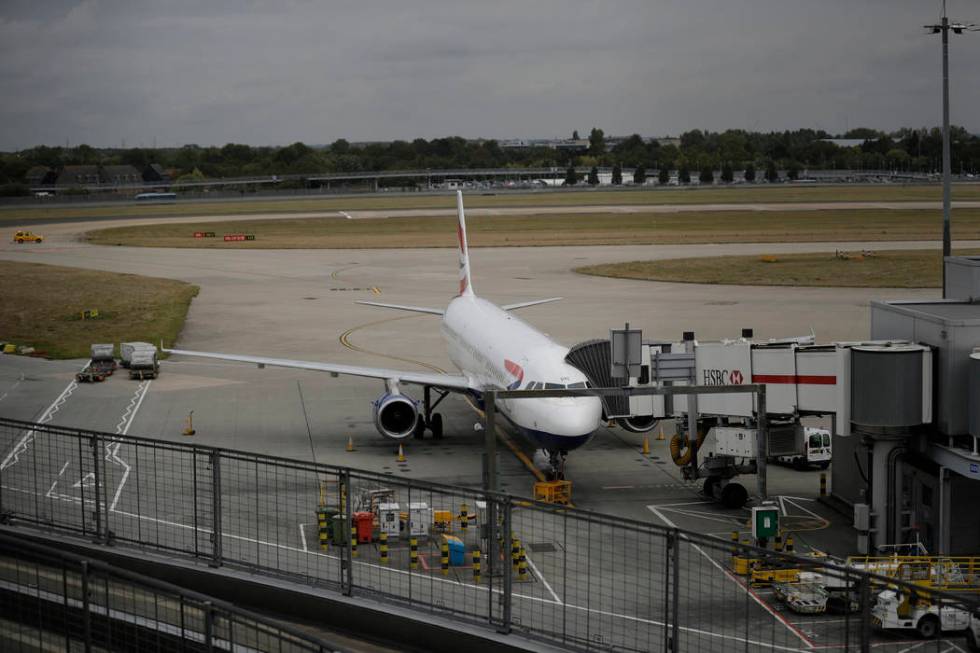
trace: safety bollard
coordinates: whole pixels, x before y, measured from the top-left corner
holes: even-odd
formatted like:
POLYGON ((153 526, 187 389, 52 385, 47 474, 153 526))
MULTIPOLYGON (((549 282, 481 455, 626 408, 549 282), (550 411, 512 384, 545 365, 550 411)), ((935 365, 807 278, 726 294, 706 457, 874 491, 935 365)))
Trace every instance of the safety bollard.
POLYGON ((357 546, 357 531, 356 526, 351 526, 351 557, 358 557, 357 546))
POLYGON ((820 472, 820 497, 827 497, 827 481, 825 472, 820 472))
POLYGON ((417 570, 418 566, 418 539, 413 536, 410 540, 410 569, 417 570))
POLYGON ((326 551, 328 550, 328 537, 329 533, 328 528, 326 511, 322 509, 317 510, 318 524, 318 540, 321 550, 326 551))
POLYGON ((379 541, 380 563, 383 565, 387 565, 389 561, 388 551, 388 536, 386 532, 382 531, 379 537, 379 541))
POLYGON ((475 584, 480 584, 481 568, 481 552, 478 548, 472 552, 473 578, 475 584))
POLYGON ((794 539, 791 533, 786 538, 785 548, 785 552, 790 554, 794 554, 794 539))
POLYGON ((449 567, 449 545, 447 541, 443 541, 441 545, 441 571, 444 576, 448 575, 449 567))
POLYGON ((782 552, 784 547, 783 544, 783 538, 781 530, 775 535, 774 544, 774 550, 778 552, 782 552))
POLYGON ((461 522, 460 525, 461 529, 465 531, 468 527, 468 506, 464 503, 462 503, 459 517, 461 522))
POLYGON ((526 581, 528 578, 527 565, 527 561, 524 548, 520 546, 518 569, 518 580, 522 581, 526 581))
POLYGON ((512 540, 512 548, 511 550, 513 571, 517 571, 519 564, 520 542, 518 538, 514 537, 512 540))

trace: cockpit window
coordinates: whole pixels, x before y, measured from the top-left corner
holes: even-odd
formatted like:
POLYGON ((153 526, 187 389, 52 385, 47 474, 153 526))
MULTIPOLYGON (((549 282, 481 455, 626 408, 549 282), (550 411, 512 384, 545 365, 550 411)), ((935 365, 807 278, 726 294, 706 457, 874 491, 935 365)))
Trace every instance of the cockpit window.
POLYGON ((583 389, 587 387, 586 383, 584 382, 577 382, 569 384, 568 384, 567 388, 572 389, 583 389))
POLYGON ((545 389, 554 390, 559 389, 563 389, 566 387, 562 384, 558 383, 545 383, 545 389))

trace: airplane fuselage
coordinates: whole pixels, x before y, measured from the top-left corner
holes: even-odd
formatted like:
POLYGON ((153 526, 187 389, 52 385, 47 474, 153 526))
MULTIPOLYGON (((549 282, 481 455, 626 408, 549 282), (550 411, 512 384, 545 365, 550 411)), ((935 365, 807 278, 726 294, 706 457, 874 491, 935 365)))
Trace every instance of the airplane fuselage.
MULTIPOLYGON (((555 389, 559 387, 586 387, 586 376, 564 361, 568 350, 511 313, 475 295, 462 295, 451 301, 444 314, 441 328, 450 359, 476 386, 515 390, 535 387, 555 389)), ((498 399, 495 406, 522 434, 538 446, 549 451, 569 451, 587 443, 600 424, 602 410, 599 399, 594 397, 529 399, 498 399)))

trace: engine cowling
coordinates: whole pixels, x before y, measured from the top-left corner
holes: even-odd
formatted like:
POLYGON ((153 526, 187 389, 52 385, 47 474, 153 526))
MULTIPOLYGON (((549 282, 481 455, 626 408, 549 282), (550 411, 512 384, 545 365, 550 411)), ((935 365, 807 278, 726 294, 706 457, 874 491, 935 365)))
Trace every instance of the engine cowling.
POLYGON ((419 403, 401 394, 386 393, 374 402, 374 423, 380 434, 389 439, 400 440, 407 438, 413 433, 418 419, 419 409, 419 403))
POLYGON ((655 416, 633 416, 626 418, 619 418, 616 420, 619 426, 628 431, 635 433, 644 433, 653 429, 658 420, 655 416))

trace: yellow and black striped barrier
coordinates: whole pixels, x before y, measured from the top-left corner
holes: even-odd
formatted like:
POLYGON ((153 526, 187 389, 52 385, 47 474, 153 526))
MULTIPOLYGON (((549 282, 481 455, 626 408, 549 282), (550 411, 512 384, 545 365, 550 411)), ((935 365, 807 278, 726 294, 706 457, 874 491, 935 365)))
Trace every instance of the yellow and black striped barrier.
POLYGON ((410 569, 414 570, 418 570, 418 539, 415 537, 410 537, 410 569))
POLYGON ((328 538, 329 534, 327 518, 327 511, 322 508, 317 510, 318 530, 318 540, 321 550, 326 551, 328 550, 328 538))
POLYGON ((357 544, 357 531, 356 526, 351 526, 351 557, 358 557, 357 544))
POLYGON ((379 537, 379 541, 380 563, 384 565, 388 565, 389 559, 388 536, 386 532, 382 531, 379 537))
POLYGON ((786 536, 785 552, 790 554, 794 553, 794 539, 791 533, 786 536))
POLYGON ((512 546, 511 550, 512 560, 512 566, 514 571, 518 570, 519 563, 520 545, 520 540, 515 537, 512 540, 512 546))
POLYGON ((820 491, 819 493, 821 497, 827 496, 827 480, 825 472, 820 472, 820 491))
POLYGON ((481 552, 478 548, 472 552, 472 557, 473 579, 475 584, 480 584, 481 568, 481 552))
POLYGON ((469 522, 468 513, 468 507, 464 502, 461 506, 460 514, 459 516, 461 529, 465 531, 468 527, 468 520, 469 522))
POLYGON ((778 552, 782 552, 784 547, 783 543, 783 539, 782 532, 780 531, 775 535, 774 544, 774 550, 778 552))
POLYGON ((527 561, 525 551, 523 546, 521 546, 519 551, 518 570, 518 581, 524 581, 528 580, 527 561))
POLYGON ((449 569, 449 546, 448 542, 444 540, 441 545, 441 571, 444 576, 448 575, 449 569))

